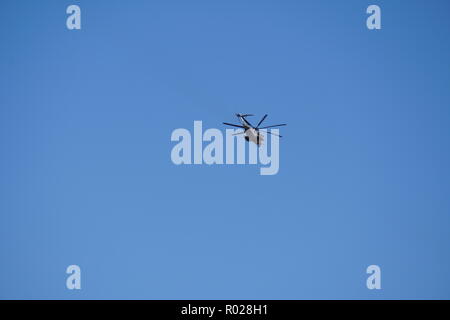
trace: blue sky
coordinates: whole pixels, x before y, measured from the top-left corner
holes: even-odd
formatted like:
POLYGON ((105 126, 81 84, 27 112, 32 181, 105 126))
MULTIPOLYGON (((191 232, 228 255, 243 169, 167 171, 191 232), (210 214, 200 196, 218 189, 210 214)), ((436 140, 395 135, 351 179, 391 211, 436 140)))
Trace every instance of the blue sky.
POLYGON ((0 255, 0 298, 62 299, 450 299, 450 196, 450 72, 448 1, 301 1, 249 0, 209 1, 19 1, 2 1, 0 5, 0 255), (261 176, 257 165, 175 166, 170 158, 172 131, 177 128, 193 128, 193 120, 202 120, 204 128, 223 128, 222 121, 232 122, 234 113, 268 114, 267 124, 288 122, 280 131, 280 172, 273 176, 261 176), (366 7, 372 3, 382 7, 382 30, 370 31, 365 27, 366 7), (82 30, 66 30, 66 7, 78 3, 82 12, 82 30), (66 290, 66 268, 75 263, 82 269, 82 290, 66 290), (367 290, 365 269, 375 263, 382 269, 382 290, 367 290))

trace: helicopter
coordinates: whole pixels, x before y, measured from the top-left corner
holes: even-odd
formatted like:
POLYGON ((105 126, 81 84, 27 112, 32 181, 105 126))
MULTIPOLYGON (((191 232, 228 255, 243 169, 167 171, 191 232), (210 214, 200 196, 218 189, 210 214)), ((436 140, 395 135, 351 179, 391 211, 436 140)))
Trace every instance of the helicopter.
MULTIPOLYGON (((264 129, 282 126, 284 126, 287 124, 280 124, 262 127, 259 127, 268 115, 266 113, 256 126, 254 126, 245 118, 254 115, 252 114, 243 114, 237 113, 236 116, 241 124, 240 125, 223 122, 223 124, 244 129, 244 131, 232 135, 237 135, 244 134, 245 141, 251 141, 255 143, 255 144, 259 146, 263 143, 264 137, 259 131, 260 129, 264 129)), ((280 137, 282 136, 268 131, 267 133, 280 137)))

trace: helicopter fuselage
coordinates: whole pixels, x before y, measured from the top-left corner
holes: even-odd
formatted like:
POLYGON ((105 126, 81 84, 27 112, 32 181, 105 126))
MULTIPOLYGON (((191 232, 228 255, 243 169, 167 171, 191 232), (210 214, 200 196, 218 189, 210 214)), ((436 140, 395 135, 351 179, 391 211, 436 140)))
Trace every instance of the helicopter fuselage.
POLYGON ((245 127, 244 130, 244 137, 246 141, 250 141, 253 142, 258 145, 258 146, 262 144, 264 140, 264 136, 257 130, 253 127, 251 125, 245 118, 246 117, 238 116, 240 123, 245 127))

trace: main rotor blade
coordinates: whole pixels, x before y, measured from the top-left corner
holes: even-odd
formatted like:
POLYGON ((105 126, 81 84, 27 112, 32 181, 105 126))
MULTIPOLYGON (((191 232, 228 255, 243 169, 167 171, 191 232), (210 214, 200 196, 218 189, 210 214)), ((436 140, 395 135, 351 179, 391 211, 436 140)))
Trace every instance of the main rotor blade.
POLYGON ((265 119, 268 115, 267 114, 265 115, 264 116, 257 125, 256 128, 258 129, 261 124, 265 119))
POLYGON ((267 131, 267 133, 273 135, 277 136, 281 138, 282 136, 271 132, 267 131))
POLYGON ((241 135, 239 134, 244 134, 245 132, 244 130, 243 132, 239 132, 239 133, 232 134, 232 136, 241 135))
POLYGON ((258 128, 261 129, 265 129, 275 127, 288 125, 286 124, 277 124, 279 125, 274 125, 258 128))
POLYGON ((243 121, 247 123, 247 125, 253 128, 253 126, 244 116, 243 120, 245 120, 243 121))
POLYGON ((235 127, 244 128, 245 130, 245 127, 240 125, 232 124, 223 122, 223 124, 235 127))

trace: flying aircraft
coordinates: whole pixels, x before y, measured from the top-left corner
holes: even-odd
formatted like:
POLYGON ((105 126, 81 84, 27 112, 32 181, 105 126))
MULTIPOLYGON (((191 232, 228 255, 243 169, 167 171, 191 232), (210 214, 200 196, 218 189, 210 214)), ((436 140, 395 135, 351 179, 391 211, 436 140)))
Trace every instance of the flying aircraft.
MULTIPOLYGON (((241 114, 237 113, 236 115, 241 123, 240 125, 223 122, 223 124, 244 129, 244 131, 233 135, 245 134, 245 140, 254 142, 256 145, 260 146, 263 142, 264 137, 259 131, 260 129, 264 129, 282 126, 284 126, 287 124, 282 124, 260 127, 262 123, 268 115, 267 114, 258 122, 257 126, 253 126, 245 117, 253 116, 253 114, 241 114)), ((268 131, 267 133, 280 137, 283 136, 268 131)))

